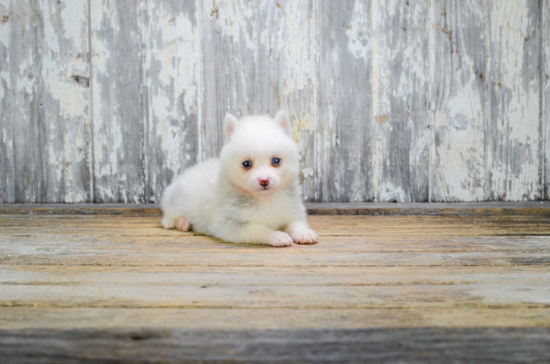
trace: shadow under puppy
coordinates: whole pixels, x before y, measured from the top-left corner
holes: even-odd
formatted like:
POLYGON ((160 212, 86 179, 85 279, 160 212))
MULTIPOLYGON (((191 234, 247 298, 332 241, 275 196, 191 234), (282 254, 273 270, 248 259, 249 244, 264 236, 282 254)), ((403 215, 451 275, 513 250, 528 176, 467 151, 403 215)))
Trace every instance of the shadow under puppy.
POLYGON ((224 122, 226 142, 221 152, 220 158, 206 160, 188 169, 170 184, 163 196, 161 206, 164 214, 162 222, 165 229, 178 228, 184 231, 192 230, 219 238, 229 242, 266 244, 278 247, 289 246, 294 242, 300 244, 311 244, 318 240, 317 234, 309 228, 298 179, 299 169, 299 153, 298 146, 291 136, 290 119, 285 110, 278 112, 274 119, 266 116, 254 116, 246 117, 238 121, 233 115, 227 114, 224 122))

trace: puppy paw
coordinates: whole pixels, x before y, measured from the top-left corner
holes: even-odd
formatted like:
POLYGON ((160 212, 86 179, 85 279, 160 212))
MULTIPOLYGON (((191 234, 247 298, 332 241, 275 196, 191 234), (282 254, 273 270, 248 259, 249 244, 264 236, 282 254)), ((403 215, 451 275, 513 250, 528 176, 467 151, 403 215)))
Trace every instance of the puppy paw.
POLYGON ((312 244, 317 242, 318 240, 318 235, 311 229, 305 229, 303 230, 293 231, 290 233, 290 237, 291 235, 293 241, 298 244, 312 244))
POLYGON ((170 219, 164 218, 162 220, 162 224, 165 229, 173 229, 176 227, 176 223, 174 219, 170 219))
POLYGON ((177 219, 177 225, 180 230, 185 232, 191 230, 191 225, 185 217, 180 217, 182 218, 177 219))
POLYGON ((290 246, 291 245, 293 241, 291 237, 286 233, 280 231, 276 231, 269 236, 267 244, 273 246, 277 247, 281 247, 290 246))

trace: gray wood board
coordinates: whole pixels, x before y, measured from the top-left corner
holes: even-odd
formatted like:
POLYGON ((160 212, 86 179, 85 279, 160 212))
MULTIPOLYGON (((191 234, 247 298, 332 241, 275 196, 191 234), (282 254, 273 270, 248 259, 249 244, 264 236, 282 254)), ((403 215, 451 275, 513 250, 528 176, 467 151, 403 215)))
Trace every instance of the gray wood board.
POLYGON ((33 28, 34 9, 30 1, 21 1, 16 4, 10 1, 1 5, 2 16, 0 44, 0 67, 2 74, 0 78, 1 89, 1 120, 2 136, 0 146, 0 164, 1 170, 0 179, 2 200, 8 202, 37 202, 36 197, 39 179, 41 162, 36 154, 37 138, 37 121, 38 99, 36 95, 38 71, 35 61, 37 51, 35 46, 37 35, 33 28))
POLYGON ((144 30, 146 18, 144 3, 137 5, 133 0, 91 0, 91 30, 92 62, 93 118, 94 176, 94 202, 146 202, 146 172, 144 142, 144 134, 148 109, 147 90, 144 83, 144 30))
POLYGON ((540 26, 542 0, 526 0, 524 1, 489 1, 487 38, 490 56, 487 63, 488 70, 489 120, 487 135, 488 158, 490 165, 488 180, 491 200, 534 200, 542 197, 541 129, 540 60, 541 32, 540 26))
POLYGON ((543 185, 544 191, 544 199, 550 199, 550 114, 550 0, 543 0, 542 19, 542 35, 541 66, 542 107, 542 137, 544 165, 543 169, 544 173, 543 185))
POLYGON ((66 3, 55 2, 7 1, 0 5, 0 67, 2 71, 0 94, 0 101, 2 105, 0 159, 0 200, 8 202, 77 202, 90 201, 90 187, 89 87, 88 36, 87 0, 77 0, 66 3))
POLYGON ((217 156, 223 144, 222 119, 227 111, 237 115, 272 114, 283 107, 290 111, 294 137, 301 147, 301 177, 307 202, 534 200, 548 198, 550 119, 550 9, 549 0, 461 1, 436 0, 428 2, 347 0, 335 6, 331 1, 198 1, 153 0, 138 3, 127 0, 77 0, 69 2, 1 0, 0 13, 0 202, 157 202, 173 177, 197 161, 217 156))
POLYGON ((315 146, 318 150, 317 177, 318 201, 360 202, 374 200, 372 182, 367 176, 371 163, 372 125, 367 121, 371 118, 372 98, 370 87, 372 62, 372 28, 369 2, 361 0, 350 0, 338 2, 325 1, 319 4, 319 50, 320 54, 319 89, 319 122, 317 128, 317 142, 315 146))
POLYGON ((423 363, 439 363, 443 362, 466 363, 472 362, 495 363, 511 362, 518 363, 550 362, 550 328, 421 328, 326 329, 268 330, 227 330, 143 329, 75 330, 32 329, 20 330, 0 330, 0 352, 5 363, 75 363, 85 361, 97 362, 142 363, 154 361, 167 362, 283 362, 287 363, 322 362, 423 363))
POLYGON ((174 178, 186 168, 196 163, 198 155, 198 118, 200 114, 200 90, 199 86, 200 72, 200 48, 198 19, 201 15, 196 2, 184 2, 176 0, 157 0, 148 2, 149 6, 147 10, 148 24, 146 31, 145 61, 146 77, 145 84, 149 96, 144 148, 147 167, 146 181, 147 185, 146 200, 150 202, 159 202, 165 189, 174 178))
POLYGON ((427 2, 416 2, 404 0, 374 0, 372 9, 373 29, 373 73, 372 77, 373 117, 369 122, 373 126, 370 137, 372 141, 372 165, 369 170, 374 188, 375 200, 383 202, 415 202, 428 201, 429 177, 429 149, 431 138, 428 121, 428 81, 427 77, 428 45, 429 8, 427 2))
POLYGON ((486 3, 474 0, 457 2, 449 0, 438 0, 431 3, 431 23, 428 29, 430 36, 430 84, 431 126, 433 130, 430 201, 458 201, 469 200, 480 201, 487 200, 486 178, 487 174, 485 145, 487 124, 486 120, 487 82, 486 61, 487 55, 485 38, 486 16, 486 3))

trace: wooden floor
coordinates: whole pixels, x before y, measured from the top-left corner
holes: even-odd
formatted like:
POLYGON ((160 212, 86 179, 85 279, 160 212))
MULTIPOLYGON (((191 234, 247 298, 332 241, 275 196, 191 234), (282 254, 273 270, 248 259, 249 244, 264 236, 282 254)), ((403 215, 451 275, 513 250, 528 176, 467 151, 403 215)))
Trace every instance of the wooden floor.
POLYGON ((310 216, 310 223, 321 237, 318 245, 283 248, 231 244, 197 234, 161 230, 158 217, 79 215, 64 216, 0 215, 0 359, 1 363, 146 362, 251 362, 255 361, 290 362, 452 362, 457 363, 550 362, 550 216, 524 215, 503 216, 310 216))

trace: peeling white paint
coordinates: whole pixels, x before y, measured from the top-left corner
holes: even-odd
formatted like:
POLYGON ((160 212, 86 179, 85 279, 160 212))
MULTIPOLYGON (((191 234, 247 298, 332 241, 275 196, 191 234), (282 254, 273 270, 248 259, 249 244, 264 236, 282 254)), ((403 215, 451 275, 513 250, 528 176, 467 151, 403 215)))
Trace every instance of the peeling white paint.
MULTIPOLYGON (((547 121, 550 81, 539 79, 548 69, 549 42, 543 37, 542 58, 534 44, 540 43, 540 39, 526 39, 536 26, 532 5, 528 0, 492 2, 488 7, 465 2, 474 13, 452 14, 458 7, 447 9, 448 21, 472 21, 487 24, 487 70, 481 83, 474 61, 467 54, 472 45, 459 38, 457 27, 450 25, 454 33, 444 34, 458 51, 444 59, 453 65, 453 77, 441 78, 441 68, 433 67, 441 51, 437 42, 425 48, 426 34, 443 34, 444 20, 437 19, 444 3, 432 2, 432 11, 428 17, 426 3, 397 0, 367 2, 354 0, 344 14, 345 23, 338 24, 342 51, 331 50, 321 56, 329 67, 365 62, 361 71, 373 70, 369 84, 318 75, 321 60, 319 49, 329 28, 319 28, 322 4, 316 1, 252 2, 245 0, 201 2, 202 7, 157 0, 125 5, 109 0, 90 0, 90 15, 87 0, 63 2, 19 2, 0 0, 0 49, 7 49, 1 60, 11 66, 13 29, 34 35, 33 21, 17 18, 12 9, 38 10, 43 24, 39 38, 40 72, 32 46, 20 55, 11 73, 4 68, 0 74, 0 102, 15 108, 18 122, 29 123, 28 102, 45 99, 46 105, 41 120, 46 121, 44 159, 49 162, 47 180, 38 182, 51 190, 53 200, 78 203, 85 200, 81 170, 92 143, 83 132, 89 127, 88 113, 94 113, 93 172, 98 182, 96 193, 106 200, 140 201, 145 190, 159 194, 172 175, 189 166, 197 158, 193 143, 200 138, 206 157, 219 142, 219 113, 226 110, 243 114, 252 112, 273 113, 279 108, 287 108, 292 116, 293 136, 300 146, 305 195, 311 199, 319 196, 319 185, 326 189, 322 198, 405 202, 413 199, 428 162, 427 146, 432 145, 432 197, 444 200, 482 200, 490 196, 511 200, 540 198, 542 164, 548 168, 549 142, 542 141, 541 114, 547 121), (128 31, 132 37, 138 33, 140 56, 127 60, 132 67, 144 60, 142 74, 136 74, 136 80, 146 80, 142 86, 118 81, 112 67, 126 61, 117 51, 114 39, 120 35, 124 5, 137 12, 137 27, 128 31), (136 107, 143 107, 143 123, 134 131, 125 129, 128 122, 113 103, 122 98, 128 87, 142 87, 143 99, 134 100, 136 107), (342 117, 350 106, 350 89, 361 94, 369 112, 349 120, 342 117), (88 14, 91 20, 93 105, 88 105, 91 90, 72 76, 88 77, 88 14), (438 96, 422 87, 443 80, 438 96), (211 55, 201 60, 201 53, 212 42, 218 45, 211 55), (335 154, 348 165, 325 165, 335 154), (144 156, 125 155, 129 143, 144 156), (344 136, 350 124, 362 135, 344 136), (480 87, 488 89, 490 102, 480 97, 480 87), (485 155, 485 140, 491 140, 495 148, 485 155), (327 98, 322 92, 323 86, 334 90, 327 98), (325 170, 335 172, 329 180, 321 173, 325 170), (198 123, 203 127, 196 136, 197 118, 205 117, 198 123), (432 132, 441 144, 433 148, 432 132), (543 59, 542 72, 533 60, 543 59), (11 21, 26 22, 14 29, 11 21), (430 114, 417 105, 430 105, 430 114), (360 163, 366 154, 371 164, 360 163), (356 175, 345 170, 357 166, 356 175), (487 119, 494 130, 485 130, 487 119), (408 134, 396 139, 404 129, 408 134), (145 186, 139 173, 145 173, 145 186), (422 57, 430 53, 430 62, 422 57)), ((13 150, 7 126, 1 128, 5 150, 13 150)), ((29 201, 37 199, 34 187, 20 193, 29 201)))
POLYGON ((304 179, 309 178, 314 176, 314 172, 313 169, 308 167, 309 168, 306 168, 302 169, 302 172, 304 179))
MULTIPOLYGON (((243 31, 242 25, 246 23, 246 19, 250 19, 254 14, 254 4, 248 4, 247 0, 223 1, 216 2, 216 9, 211 9, 211 21, 215 22, 223 33, 231 38, 233 42, 240 44, 253 52, 257 50, 253 36, 254 35, 243 31)), ((206 5, 210 8, 213 5, 206 5)))
POLYGON ((423 30, 428 8, 426 2, 408 2, 393 0, 385 2, 373 1, 372 6, 373 32, 372 51, 373 57, 372 80, 373 114, 375 120, 371 121, 373 137, 372 150, 372 177, 375 200, 383 200, 387 184, 393 185, 391 190, 400 189, 404 191, 406 200, 420 201, 427 200, 428 176, 430 135, 427 126, 427 100, 423 100, 427 93, 426 61, 427 33, 423 30), (402 72, 396 73, 396 68, 402 72), (408 160, 404 159, 408 153, 408 160))
MULTIPOLYGON (((82 49, 83 45, 83 42, 87 43, 87 37, 83 37, 81 32, 78 30, 86 29, 87 21, 86 17, 87 15, 87 1, 77 0, 72 0, 59 3, 62 8, 61 13, 61 17, 64 30, 65 28, 64 36, 72 42, 73 49, 82 49)), ((87 36, 87 33, 83 34, 87 36)))
POLYGON ((346 33, 349 39, 348 43, 348 47, 353 55, 357 58, 361 58, 367 61, 367 57, 370 55, 370 49, 371 45, 370 43, 371 37, 368 31, 369 31, 370 27, 368 23, 368 15, 361 1, 355 1, 352 19, 351 23, 349 25, 345 25, 347 29, 346 33))
POLYGON ((309 60, 312 56, 311 50, 303 45, 311 43, 311 36, 308 24, 304 21, 303 12, 298 8, 301 4, 298 1, 286 3, 285 15, 280 30, 279 39, 285 43, 280 46, 285 55, 284 62, 284 79, 285 79, 283 91, 284 95, 288 96, 295 92, 311 86, 311 80, 315 75, 315 69, 311 67, 309 60))
POLYGON ((408 202, 409 200, 408 196, 402 188, 398 186, 394 186, 392 183, 387 182, 380 185, 379 196, 378 198, 380 202, 400 202, 398 203, 408 202))
POLYGON ((148 72, 147 84, 150 97, 148 131, 150 138, 148 147, 149 157, 162 162, 148 166, 149 187, 152 191, 152 201, 159 201, 163 187, 168 184, 170 176, 175 176, 192 164, 189 144, 198 142, 195 130, 199 111, 200 45, 198 37, 197 19, 200 13, 188 11, 185 4, 169 5, 161 2, 149 8, 149 21, 156 26, 148 28, 146 51, 146 68, 148 72), (160 70, 154 73, 150 70, 160 70))
POLYGON ((492 193, 495 198, 514 201, 521 200, 530 200, 539 198, 542 187, 539 180, 541 151, 539 149, 540 137, 540 78, 530 77, 531 73, 539 74, 538 56, 526 54, 530 42, 539 42, 536 38, 530 39, 531 32, 536 32, 538 25, 534 25, 532 17, 536 16, 536 8, 531 17, 531 2, 524 0, 491 3, 489 12, 491 49, 493 58, 491 62, 499 67, 492 67, 491 82, 490 88, 496 102, 492 107, 492 120, 497 129, 493 131, 493 140, 498 143, 495 147, 496 152, 489 154, 492 167, 492 193), (501 153, 502 148, 507 149, 501 153))
POLYGON ((35 87, 35 82, 34 77, 29 77, 29 75, 35 76, 32 74, 33 70, 33 59, 26 59, 19 65, 19 69, 21 70, 18 78, 17 87, 19 90, 31 95, 34 95, 35 87))
POLYGON ((487 73, 480 61, 485 55, 483 26, 485 15, 485 4, 467 1, 452 9, 457 14, 445 15, 442 2, 432 4, 431 22, 442 25, 430 28, 430 49, 440 49, 440 52, 430 52, 430 68, 432 116, 432 122, 434 138, 432 142, 432 167, 430 201, 482 201, 487 199, 485 140, 487 123, 484 111, 486 98, 485 87, 480 81, 479 73, 487 73), (469 47, 463 47, 467 42, 469 47))

